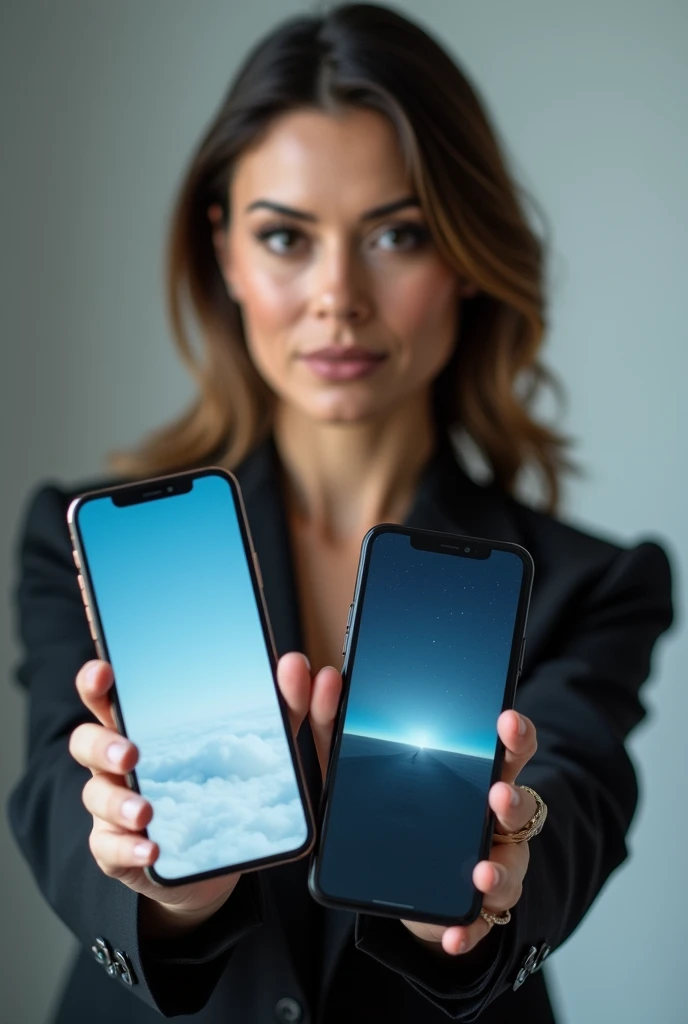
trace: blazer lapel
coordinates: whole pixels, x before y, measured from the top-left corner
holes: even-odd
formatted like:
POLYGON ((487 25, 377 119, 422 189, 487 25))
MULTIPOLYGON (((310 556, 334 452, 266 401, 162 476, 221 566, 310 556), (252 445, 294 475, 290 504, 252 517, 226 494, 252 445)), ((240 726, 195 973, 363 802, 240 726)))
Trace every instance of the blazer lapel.
MULTIPOLYGON (((290 540, 281 487, 281 473, 276 451, 271 439, 255 449, 236 471, 241 488, 252 538, 260 563, 264 592, 278 656, 291 651, 303 649, 301 628, 290 540)), ((322 930, 322 909, 308 897, 307 884, 308 858, 302 859, 262 873, 266 895, 280 911, 273 916, 279 919, 294 968, 306 993, 312 992, 316 982, 317 963, 313 958, 314 940, 320 945, 322 930)), ((321 789, 320 769, 310 729, 306 721, 299 731, 297 745, 304 776, 314 812, 317 812, 321 789)))
POLYGON ((253 542, 259 557, 264 586, 264 592, 270 615, 277 650, 280 655, 290 650, 299 650, 301 643, 301 631, 295 590, 289 538, 275 452, 271 443, 266 442, 252 452, 236 472, 241 487, 253 542))
POLYGON ((520 533, 509 507, 510 500, 496 488, 475 483, 460 466, 457 455, 448 436, 442 435, 435 453, 428 463, 420 478, 415 500, 405 521, 408 526, 488 539, 520 542, 520 533))
MULTIPOLYGON (((288 652, 304 650, 290 538, 284 506, 280 464, 271 438, 259 447, 246 459, 237 472, 244 500, 252 538, 259 559, 264 587, 264 592, 278 656, 288 652)), ((299 752, 310 795, 316 809, 321 789, 320 769, 310 730, 307 721, 299 732, 298 742, 299 752)))

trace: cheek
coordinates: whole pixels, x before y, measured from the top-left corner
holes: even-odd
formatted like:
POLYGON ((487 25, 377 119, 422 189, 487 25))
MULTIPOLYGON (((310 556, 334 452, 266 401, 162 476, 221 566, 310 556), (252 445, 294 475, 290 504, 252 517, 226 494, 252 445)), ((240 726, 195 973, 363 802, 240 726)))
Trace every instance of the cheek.
POLYGON ((303 306, 302 288, 292 279, 284 279, 256 268, 248 274, 238 275, 238 290, 247 345, 253 359, 261 372, 270 380, 281 372, 289 351, 288 340, 292 326, 299 319, 303 306))
POLYGON ((302 299, 298 282, 291 279, 282 279, 278 276, 257 270, 249 275, 245 275, 241 280, 240 295, 244 320, 247 327, 253 328, 254 333, 269 334, 276 332, 288 325, 301 307, 302 299))
POLYGON ((456 276, 442 265, 431 264, 408 274, 403 282, 383 294, 384 318, 391 328, 399 344, 399 354, 404 368, 436 370, 443 366, 451 354, 455 343, 458 323, 458 294, 456 276))

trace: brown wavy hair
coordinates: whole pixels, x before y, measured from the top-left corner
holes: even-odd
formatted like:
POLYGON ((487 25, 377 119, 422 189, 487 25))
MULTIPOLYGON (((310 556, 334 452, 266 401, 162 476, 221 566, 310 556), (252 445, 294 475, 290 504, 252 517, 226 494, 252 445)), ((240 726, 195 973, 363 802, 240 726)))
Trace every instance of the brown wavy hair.
POLYGON ((192 158, 173 210, 167 255, 166 292, 175 345, 198 385, 198 397, 181 417, 150 435, 133 451, 110 454, 110 466, 131 477, 147 476, 214 461, 233 468, 271 431, 273 396, 248 356, 238 305, 228 296, 213 247, 208 207, 218 203, 227 224, 229 183, 235 161, 279 115, 297 108, 335 109, 343 104, 374 109, 388 118, 397 131, 411 178, 437 248, 449 265, 478 286, 474 297, 463 300, 460 335, 449 363, 435 381, 434 407, 439 426, 451 431, 463 430, 480 450, 498 487, 513 494, 519 470, 528 466, 540 471, 549 510, 556 509, 562 469, 568 468, 565 438, 535 419, 529 410, 542 383, 556 384, 538 360, 544 332, 543 245, 531 226, 484 108, 473 87, 442 47, 425 31, 388 7, 368 4, 344 4, 323 15, 292 18, 275 29, 254 48, 239 71, 192 158))

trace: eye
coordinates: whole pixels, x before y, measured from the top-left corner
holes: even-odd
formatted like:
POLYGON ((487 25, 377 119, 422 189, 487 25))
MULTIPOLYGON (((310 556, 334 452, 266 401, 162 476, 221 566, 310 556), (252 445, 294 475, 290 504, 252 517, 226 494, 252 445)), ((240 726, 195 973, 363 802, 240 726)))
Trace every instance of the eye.
POLYGON ((377 244, 385 251, 402 252, 420 249, 428 243, 430 239, 429 231, 425 226, 414 223, 406 223, 385 228, 377 237, 377 244))
POLYGON ((302 232, 297 229, 284 225, 266 227, 256 232, 255 237, 270 251, 278 255, 290 255, 298 252, 305 246, 306 240, 302 232))

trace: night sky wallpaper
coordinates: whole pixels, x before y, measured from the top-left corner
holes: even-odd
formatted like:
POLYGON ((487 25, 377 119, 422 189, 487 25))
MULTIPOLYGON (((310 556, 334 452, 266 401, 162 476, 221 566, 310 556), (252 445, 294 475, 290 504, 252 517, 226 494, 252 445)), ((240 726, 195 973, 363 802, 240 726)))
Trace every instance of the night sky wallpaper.
POLYGON ((484 560, 413 548, 407 535, 389 532, 374 538, 350 682, 340 753, 333 778, 319 869, 319 882, 327 896, 459 917, 467 913, 473 896, 471 874, 477 859, 497 738, 496 723, 502 704, 523 574, 523 561, 515 552, 495 550, 484 560))

